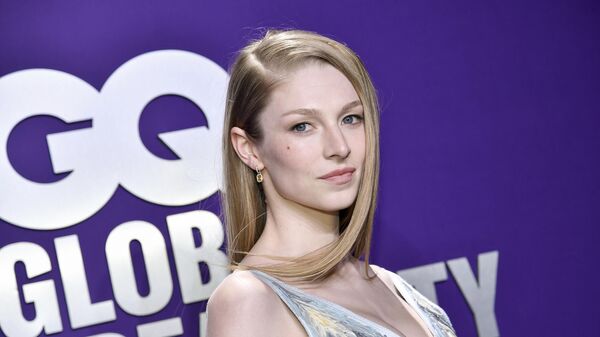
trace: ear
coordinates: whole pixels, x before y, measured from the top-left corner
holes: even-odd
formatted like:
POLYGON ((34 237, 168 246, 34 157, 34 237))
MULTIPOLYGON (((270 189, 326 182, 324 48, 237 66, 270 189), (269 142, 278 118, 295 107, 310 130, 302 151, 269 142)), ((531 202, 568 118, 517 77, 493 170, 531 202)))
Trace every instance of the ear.
POLYGON ((230 137, 232 145, 238 156, 243 162, 253 170, 257 168, 261 170, 265 167, 258 153, 257 148, 253 142, 249 138, 244 130, 238 127, 232 127, 230 131, 230 137))

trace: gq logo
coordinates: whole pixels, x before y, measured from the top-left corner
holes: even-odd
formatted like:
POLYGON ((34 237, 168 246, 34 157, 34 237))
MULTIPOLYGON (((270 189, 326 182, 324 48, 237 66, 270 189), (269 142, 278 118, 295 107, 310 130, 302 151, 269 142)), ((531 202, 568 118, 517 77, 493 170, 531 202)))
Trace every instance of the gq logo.
MULTIPOLYGON (((221 67, 205 57, 187 51, 163 50, 140 55, 125 63, 112 74, 99 92, 84 81, 70 74, 50 69, 33 69, 15 72, 0 78, 0 218, 21 228, 45 231, 63 229, 85 220, 104 207, 120 184, 142 200, 165 206, 189 205, 212 195, 221 187, 221 137, 228 75, 221 67), (40 184, 22 177, 10 164, 7 152, 9 135, 16 125, 27 118, 41 114, 50 115, 69 123, 92 119, 93 127, 47 135, 47 142, 54 173, 72 172, 65 178, 55 183, 40 184), (208 125, 163 133, 158 136, 181 160, 173 161, 156 157, 145 148, 138 131, 139 120, 144 107, 154 99, 164 95, 184 96, 203 110, 208 125)), ((52 248, 45 248, 33 242, 15 242, 0 248, 0 336, 35 336, 42 332, 53 334, 63 331, 62 316, 68 316, 72 330, 117 320, 115 304, 128 315, 140 317, 158 313, 167 305, 174 293, 174 281, 164 236, 152 223, 136 220, 116 225, 108 235, 104 246, 109 278, 114 298, 92 302, 87 275, 78 234, 55 237, 52 248), (143 255, 149 292, 141 295, 137 288, 129 244, 138 241, 143 255), (32 279, 57 270, 64 295, 65 305, 61 307, 55 279, 32 279), (27 319, 22 312, 20 297, 35 307, 35 319, 27 319), (22 262, 27 274, 27 282, 17 282, 15 266, 22 262), (48 253, 53 248, 58 265, 54 265, 48 253)), ((196 210, 167 216, 166 220, 181 300, 185 304, 204 301, 227 274, 227 269, 218 267, 227 264, 226 256, 219 250, 224 238, 221 221, 209 211, 196 210), (198 269, 200 263, 206 263, 211 275, 210 282, 202 281, 200 273, 188 272, 198 269), (191 234, 197 229, 204 241, 197 247, 191 234)), ((181 317, 174 317, 136 325, 137 336, 166 336, 181 334, 183 330, 181 317)), ((112 332, 96 336, 123 336, 112 332)), ((198 319, 206 319, 202 312, 198 319)))
POLYGON ((68 73, 47 69, 32 69, 15 72, 0 78, 0 187, 0 214, 3 220, 20 227, 37 230, 53 230, 69 227, 86 219, 102 208, 109 200, 119 184, 141 199, 157 204, 171 206, 187 205, 206 198, 220 189, 221 173, 220 147, 228 75, 219 65, 200 55, 180 50, 163 50, 144 54, 127 61, 113 73, 99 92, 86 82, 68 73), (52 115, 69 123, 92 119, 94 127, 48 135, 47 140, 54 173, 73 172, 64 179, 55 183, 43 184, 29 181, 17 173, 9 162, 6 149, 10 132, 22 119, 41 114, 52 115), (145 106, 153 99, 165 95, 179 95, 188 99, 204 110, 209 128, 203 126, 159 134, 160 139, 182 159, 173 161, 156 157, 145 148, 138 133, 138 120, 145 106))

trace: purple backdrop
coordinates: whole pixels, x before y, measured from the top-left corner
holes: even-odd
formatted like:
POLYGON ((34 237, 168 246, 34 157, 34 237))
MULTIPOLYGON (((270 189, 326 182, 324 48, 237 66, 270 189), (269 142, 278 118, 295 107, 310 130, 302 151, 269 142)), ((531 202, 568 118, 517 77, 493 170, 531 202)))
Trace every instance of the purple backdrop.
MULTIPOLYGON (((477 302, 477 293, 462 287, 457 280, 460 258, 466 258, 478 280, 478 256, 490 252, 497 254, 497 266, 486 276, 491 279, 493 316, 482 312, 480 337, 497 330, 502 336, 596 336, 600 311, 592 302, 600 298, 596 262, 600 255, 596 246, 600 216, 600 99, 600 6, 596 1, 424 2, 309 1, 286 3, 259 0, 247 3, 169 2, 0 2, 0 77, 25 69, 52 69, 71 74, 100 91, 111 74, 130 59, 154 51, 176 49, 200 55, 227 69, 238 49, 255 34, 255 27, 285 26, 317 31, 347 43, 364 61, 376 85, 381 101, 381 181, 371 261, 394 272, 427 265, 447 276, 435 283, 438 303, 447 311, 460 337, 477 336, 476 311, 468 304, 477 302)), ((32 320, 43 311, 26 302, 21 285, 53 279, 62 326, 60 334, 67 336, 88 336, 112 332, 128 336, 136 335, 136 326, 180 316, 185 336, 198 336, 200 329, 199 314, 205 310, 206 301, 183 304, 166 217, 200 209, 219 214, 218 193, 181 207, 147 201, 123 187, 117 187, 109 201, 83 221, 65 229, 39 230, 18 227, 0 212, 0 262, 15 242, 29 242, 40 246, 50 259, 51 271, 29 279, 22 262, 14 265, 23 317, 32 320), (115 300, 105 250, 108 235, 120 224, 142 220, 158 229, 164 239, 174 289, 163 309, 148 315, 127 313, 115 300), (116 320, 75 329, 71 328, 54 239, 76 234, 80 243, 91 302, 113 301, 116 320)), ((11 127, 2 150, 13 169, 27 180, 41 184, 55 184, 78 172, 54 174, 46 136, 71 130, 99 128, 91 117, 71 124, 51 115, 53 111, 41 111, 11 127)), ((181 96, 165 94, 146 105, 138 124, 141 141, 152 155, 175 163, 181 156, 157 134, 210 125, 199 106, 181 96)), ((137 287, 142 297, 150 292, 140 245, 133 243, 131 249, 137 287)), ((81 158, 110 164, 114 157, 90 150, 81 153, 81 158)), ((11 190, 0 185, 0 209, 15 197, 11 190)), ((2 296, 0 305, 13 312, 18 309, 2 296)), ((22 208, 33 214, 41 204, 24 204, 22 208)), ((193 232, 196 247, 201 247, 206 239, 193 232)), ((6 112, 0 109, 0 123, 6 112)))

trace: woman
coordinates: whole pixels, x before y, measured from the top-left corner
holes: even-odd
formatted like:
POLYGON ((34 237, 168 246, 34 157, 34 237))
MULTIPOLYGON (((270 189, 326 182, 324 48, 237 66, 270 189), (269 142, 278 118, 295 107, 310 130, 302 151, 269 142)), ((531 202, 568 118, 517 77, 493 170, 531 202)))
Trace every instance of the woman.
POLYGON ((216 289, 209 300, 207 333, 211 337, 234 336, 455 336, 454 331, 444 311, 421 295, 396 274, 368 263, 379 170, 379 114, 375 91, 363 64, 353 52, 343 44, 312 32, 293 30, 269 30, 262 39, 253 41, 241 51, 233 65, 228 89, 223 144, 225 192, 222 200, 227 228, 228 252, 233 271, 216 289))

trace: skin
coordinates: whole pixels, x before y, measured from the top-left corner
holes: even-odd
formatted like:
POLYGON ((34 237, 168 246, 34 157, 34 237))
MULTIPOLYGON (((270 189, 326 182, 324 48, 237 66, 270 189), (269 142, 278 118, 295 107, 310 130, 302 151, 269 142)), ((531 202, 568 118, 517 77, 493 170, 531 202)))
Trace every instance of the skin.
POLYGON ((267 202, 267 216, 265 230, 251 252, 290 256, 300 256, 331 242, 338 237, 339 210, 349 207, 356 198, 365 156, 365 136, 362 105, 353 87, 343 74, 330 65, 312 64, 301 68, 273 92, 272 99, 260 116, 260 123, 265 135, 261 145, 253 144, 242 129, 235 127, 231 129, 231 138, 238 155, 249 167, 261 169, 264 178, 263 185, 267 202), (332 171, 344 167, 352 167, 356 169, 352 175, 352 179, 348 184, 337 185, 319 178, 332 171), (285 114, 299 108, 311 108, 320 111, 314 116, 295 113, 285 114), (341 112, 342 107, 353 102, 357 103, 350 109, 341 112))
MULTIPOLYGON (((356 198, 365 159, 365 134, 363 120, 363 108, 359 103, 342 112, 343 107, 360 99, 348 79, 330 64, 310 63, 287 75, 286 81, 274 90, 270 102, 260 116, 260 124, 265 136, 261 144, 254 144, 242 129, 235 127, 231 129, 230 136, 236 152, 242 161, 252 169, 261 168, 267 207, 267 218, 264 232, 249 253, 295 257, 304 255, 338 238, 339 211, 350 206, 356 198), (351 181, 341 186, 319 178, 331 171, 346 167, 355 168, 351 181), (300 107, 318 110, 316 115, 285 114, 300 107)), ((306 336, 305 331, 292 313, 270 288, 248 271, 236 270, 223 281, 212 294, 208 304, 208 337, 234 336, 306 336)), ((332 275, 318 284, 293 284, 306 292, 338 304, 353 312, 400 334, 417 337, 429 336, 423 322, 396 293, 392 281, 376 266, 372 265, 370 276, 376 271, 378 278, 366 279, 361 262, 350 256, 339 263, 332 275)), ((241 262, 247 265, 277 263, 268 258, 248 255, 241 262)))

